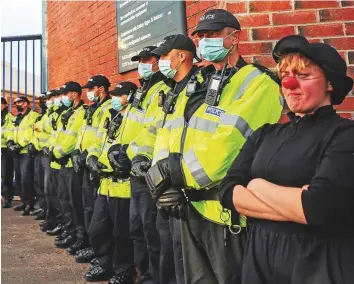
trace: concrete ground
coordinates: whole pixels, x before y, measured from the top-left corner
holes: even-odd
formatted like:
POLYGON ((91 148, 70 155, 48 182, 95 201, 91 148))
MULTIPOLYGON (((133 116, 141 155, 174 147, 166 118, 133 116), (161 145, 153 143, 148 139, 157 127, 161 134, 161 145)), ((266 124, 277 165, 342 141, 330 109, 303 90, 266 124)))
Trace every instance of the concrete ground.
MULTIPOLYGON (((45 233, 40 232, 38 222, 31 217, 24 217, 20 216, 20 212, 15 212, 11 209, 1 209, 1 281, 5 284, 40 284, 44 283, 49 284, 81 284, 88 283, 83 278, 84 272, 88 270, 90 264, 77 264, 72 256, 68 255, 65 250, 57 249, 54 245, 54 237, 47 236, 45 233)), ((108 282, 98 282, 102 284, 108 282)))

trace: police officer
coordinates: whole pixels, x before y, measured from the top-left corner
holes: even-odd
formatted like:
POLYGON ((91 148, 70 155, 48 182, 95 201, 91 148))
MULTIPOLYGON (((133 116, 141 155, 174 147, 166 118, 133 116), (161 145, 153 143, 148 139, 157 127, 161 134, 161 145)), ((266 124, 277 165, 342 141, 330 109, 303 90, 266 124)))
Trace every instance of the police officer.
POLYGON ((266 123, 274 123, 279 119, 282 109, 278 84, 267 74, 264 68, 260 69, 244 61, 238 51, 240 24, 232 14, 222 9, 209 10, 202 16, 194 33, 198 33, 200 53, 204 59, 212 63, 216 71, 210 74, 200 90, 187 98, 177 106, 173 115, 173 126, 168 137, 169 153, 168 158, 157 162, 147 173, 147 179, 152 190, 158 199, 157 204, 167 215, 182 219, 182 243, 185 278, 186 283, 240 283, 241 262, 245 240, 244 219, 239 216, 231 216, 230 211, 223 209, 219 201, 218 186, 247 137, 256 129, 266 123), (163 178, 163 182, 156 180, 157 175, 163 178))
MULTIPOLYGON (((110 149, 111 156, 115 158, 119 169, 123 171, 129 172, 131 167, 131 160, 137 153, 137 149, 136 145, 132 145, 128 150, 130 157, 127 156, 127 149, 129 144, 155 117, 158 106, 153 104, 154 98, 158 96, 159 91, 163 90, 167 87, 163 80, 165 78, 158 69, 158 56, 151 53, 157 47, 149 46, 143 49, 137 56, 132 57, 132 61, 139 61, 138 71, 141 76, 141 86, 137 91, 135 95, 134 100, 126 112, 122 124, 122 129, 114 145, 110 149)), ((142 283, 159 283, 159 266, 160 244, 159 237, 156 226, 156 219, 157 213, 156 206, 151 198, 148 188, 145 182, 139 178, 132 176, 131 181, 132 194, 130 208, 130 233, 134 241, 134 250, 135 262, 141 274, 141 279, 142 283)))
POLYGON ((11 208, 12 201, 14 192, 13 181, 14 163, 14 159, 12 154, 7 147, 8 138, 13 130, 13 125, 14 117, 8 109, 8 105, 6 99, 3 97, 1 97, 1 166, 2 196, 4 200, 3 208, 11 208))
MULTIPOLYGON (((97 143, 96 133, 100 124, 109 114, 108 110, 111 106, 110 98, 108 94, 110 84, 109 79, 102 75, 96 75, 88 80, 87 84, 82 87, 84 89, 88 89, 87 94, 87 98, 93 103, 86 109, 85 121, 80 131, 75 149, 76 150, 72 153, 74 170, 78 172, 81 168, 83 169, 82 192, 82 203, 84 215, 85 230, 84 235, 85 243, 88 239, 88 235, 92 217, 95 197, 99 186, 99 180, 97 176, 90 174, 95 163, 93 159, 89 161, 87 158, 88 153, 95 149, 95 143, 97 143)), ((84 249, 77 251, 75 257, 77 262, 89 262, 94 256, 93 249, 89 247, 84 249)))
POLYGON ((62 102, 62 92, 61 87, 53 91, 54 98, 53 99, 54 106, 53 107, 53 113, 49 116, 49 120, 45 127, 45 132, 51 133, 51 136, 46 147, 43 148, 44 155, 47 155, 50 160, 50 179, 48 188, 47 205, 48 206, 47 211, 46 218, 45 222, 40 224, 42 231, 46 231, 48 235, 59 235, 64 231, 63 216, 59 200, 59 192, 58 188, 59 182, 59 174, 61 166, 58 162, 58 160, 53 159, 52 150, 53 152, 53 145, 55 145, 56 138, 59 132, 60 128, 61 118, 64 112, 67 108, 62 102))
POLYGON ((107 155, 108 150, 117 137, 121 128, 124 113, 129 102, 131 102, 137 87, 134 83, 128 82, 120 82, 113 91, 109 91, 112 98, 112 107, 109 111, 110 115, 98 129, 97 136, 101 138, 101 142, 96 145, 100 148, 97 153, 93 152, 89 153, 88 160, 92 156, 98 157, 94 171, 101 179, 98 195, 95 204, 90 230, 90 242, 93 248, 96 257, 95 264, 85 275, 85 279, 89 281, 99 281, 106 280, 113 275, 109 283, 116 284, 133 283, 133 278, 135 274, 134 262, 133 243, 129 235, 129 221, 130 191, 129 172, 114 173, 107 155))
POLYGON ((40 110, 40 114, 35 123, 33 127, 33 136, 31 142, 27 145, 28 152, 34 159, 34 187, 39 208, 29 213, 31 216, 35 216, 35 220, 44 220, 46 215, 47 206, 46 202, 45 193, 47 191, 47 187, 49 183, 49 173, 50 163, 48 157, 45 157, 42 148, 46 145, 47 139, 51 136, 44 132, 43 131, 43 124, 48 120, 49 114, 49 110, 47 106, 46 101, 50 98, 46 94, 42 94, 38 97, 40 110))
POLYGON ((76 172, 74 171, 71 159, 71 154, 75 149, 79 132, 84 122, 85 109, 81 100, 81 95, 82 91, 79 83, 73 81, 69 81, 64 84, 62 88, 62 102, 67 109, 62 113, 60 124, 60 129, 56 138, 55 145, 50 155, 62 165, 59 171, 58 197, 63 215, 63 222, 65 226, 64 232, 56 238, 55 245, 60 248, 68 248, 69 254, 75 254, 77 250, 84 248, 88 245, 84 239, 84 226, 82 204, 82 195, 80 190, 82 181, 82 171, 76 172))
MULTIPOLYGON (((159 97, 160 101, 159 113, 154 122, 144 134, 144 130, 134 141, 134 143, 140 144, 139 153, 133 160, 132 170, 142 179, 147 171, 146 162, 153 159, 153 165, 157 161, 168 157, 168 151, 166 146, 163 142, 168 136, 169 129, 171 125, 170 119, 182 96, 184 96, 187 90, 187 85, 196 83, 194 92, 199 84, 197 76, 199 69, 193 65, 193 59, 196 55, 196 48, 192 40, 186 36, 178 34, 166 37, 163 42, 153 53, 160 56, 159 67, 161 71, 168 79, 166 83, 172 88, 164 93, 161 92, 159 97)), ((160 274, 160 283, 184 283, 184 278, 181 243, 180 232, 180 221, 174 218, 170 218, 163 212, 159 211, 159 216, 157 226, 159 230, 161 245, 160 274)))
POLYGON ((27 146, 33 136, 33 126, 39 114, 30 109, 30 102, 26 96, 20 96, 14 100, 18 113, 14 122, 14 129, 9 138, 7 145, 11 152, 16 156, 15 161, 15 179, 17 188, 20 193, 22 204, 13 208, 17 211, 22 210, 22 215, 27 217, 34 208, 35 200, 35 194, 33 184, 34 174, 33 157, 28 154, 27 146))

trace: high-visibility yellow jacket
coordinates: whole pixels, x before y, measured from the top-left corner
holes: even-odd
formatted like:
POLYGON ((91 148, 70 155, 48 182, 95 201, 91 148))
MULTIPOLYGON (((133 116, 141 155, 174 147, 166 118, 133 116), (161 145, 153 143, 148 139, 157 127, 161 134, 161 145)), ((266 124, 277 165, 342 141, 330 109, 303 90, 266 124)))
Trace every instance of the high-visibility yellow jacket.
POLYGON ((7 110, 3 110, 1 114, 2 115, 1 130, 1 148, 7 148, 6 144, 13 131, 14 125, 14 121, 15 117, 12 113, 7 110))
POLYGON ((9 134, 9 140, 13 140, 13 141, 21 146, 20 154, 26 154, 28 153, 27 149, 27 145, 32 141, 33 137, 33 126, 36 120, 39 115, 38 113, 29 109, 24 115, 24 116, 18 126, 14 125, 13 132, 9 134))
POLYGON ((33 138, 31 142, 39 152, 41 149, 42 151, 43 147, 48 147, 48 143, 51 135, 50 132, 46 132, 45 130, 45 126, 49 123, 50 123, 49 119, 50 115, 53 111, 53 107, 49 107, 44 114, 39 117, 33 127, 34 128, 34 132, 33 138))
MULTIPOLYGON (((183 96, 170 120, 170 129, 168 147, 169 153, 180 153, 182 158, 178 166, 181 172, 182 179, 171 173, 173 185, 178 186, 182 185, 187 195, 189 189, 200 190, 205 190, 216 188, 225 176, 231 164, 239 152, 247 138, 251 133, 266 123, 276 123, 280 118, 282 107, 279 85, 272 80, 268 75, 252 65, 246 65, 233 75, 229 83, 223 88, 218 106, 211 106, 204 103, 196 110, 188 122, 184 119, 184 113, 189 97, 183 96)), ((219 224, 231 225, 230 212, 223 209, 219 201, 215 200, 191 202, 199 213, 206 219, 219 224)))
MULTIPOLYGON (((60 128, 56 137, 56 140, 54 144, 53 153, 56 158, 59 159, 71 154, 75 149, 79 133, 84 123, 85 110, 82 104, 79 104, 76 108, 72 107, 62 113, 62 118, 71 113, 70 117, 65 126, 61 120, 60 124, 60 128)), ((65 167, 73 167, 72 162, 70 158, 65 167)))
POLYGON ((79 133, 77 141, 75 148, 76 149, 80 150, 81 153, 86 150, 90 152, 97 147, 93 147, 97 141, 99 141, 96 137, 101 122, 105 120, 109 112, 107 112, 111 107, 111 100, 109 96, 106 99, 94 106, 90 106, 86 111, 84 122, 79 133), (93 114, 88 117, 88 113, 94 108, 96 108, 93 113, 93 114))

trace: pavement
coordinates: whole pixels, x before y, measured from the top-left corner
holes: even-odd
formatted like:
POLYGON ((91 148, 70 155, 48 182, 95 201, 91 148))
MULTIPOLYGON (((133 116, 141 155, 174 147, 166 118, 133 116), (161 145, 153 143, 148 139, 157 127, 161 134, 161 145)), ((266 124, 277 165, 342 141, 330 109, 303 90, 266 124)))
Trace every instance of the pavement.
MULTIPOLYGON (((75 262, 74 258, 61 249, 57 249, 54 245, 54 238, 47 235, 39 230, 38 222, 31 217, 24 217, 20 216, 20 212, 16 212, 11 209, 1 209, 1 282, 8 284, 78 284, 88 283, 83 278, 84 273, 88 270, 90 264, 79 264, 75 262)), ((108 283, 106 281, 95 283, 108 283)))

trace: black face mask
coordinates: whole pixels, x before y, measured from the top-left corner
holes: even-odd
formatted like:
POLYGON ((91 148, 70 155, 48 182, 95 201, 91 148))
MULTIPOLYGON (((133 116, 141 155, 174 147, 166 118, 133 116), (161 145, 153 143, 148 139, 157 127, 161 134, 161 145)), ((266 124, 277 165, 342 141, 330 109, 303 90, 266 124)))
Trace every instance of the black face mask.
POLYGON ((21 106, 16 106, 16 108, 18 112, 22 112, 23 111, 23 107, 21 106))

